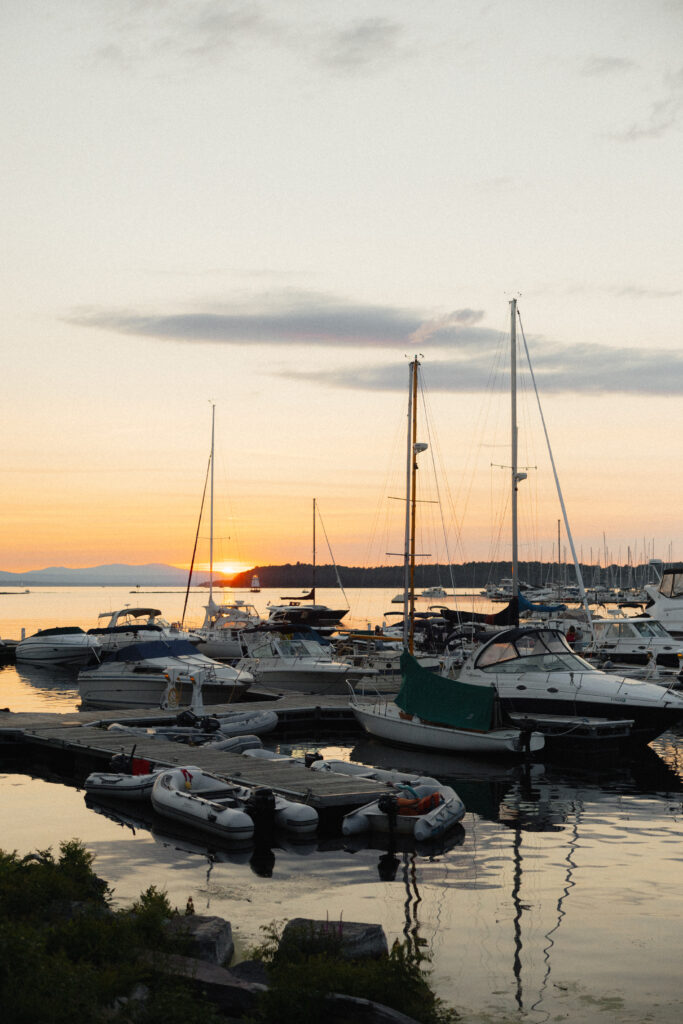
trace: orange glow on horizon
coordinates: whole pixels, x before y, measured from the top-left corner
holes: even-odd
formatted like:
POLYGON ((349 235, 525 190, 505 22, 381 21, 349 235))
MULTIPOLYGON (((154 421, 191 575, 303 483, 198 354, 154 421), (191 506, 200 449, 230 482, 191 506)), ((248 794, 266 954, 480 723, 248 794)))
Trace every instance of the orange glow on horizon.
MULTIPOLYGON (((253 563, 249 563, 234 561, 218 561, 213 563, 214 572, 222 574, 229 577, 239 573, 248 571, 254 567, 253 563)), ((195 571, 210 572, 210 564, 207 562, 200 562, 195 565, 195 571)), ((189 565, 183 567, 189 569, 189 565)))

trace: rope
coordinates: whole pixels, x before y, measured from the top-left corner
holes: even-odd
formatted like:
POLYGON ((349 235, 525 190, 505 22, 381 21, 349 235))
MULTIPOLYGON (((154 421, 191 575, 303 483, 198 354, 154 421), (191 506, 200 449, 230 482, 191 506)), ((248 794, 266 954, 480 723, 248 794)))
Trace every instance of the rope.
POLYGON ((535 377, 531 363, 530 356, 520 314, 518 309, 518 317, 525 351, 545 437, 554 477, 568 539, 571 550, 581 597, 586 613, 589 626, 593 635, 592 619, 588 603, 582 575, 576 552, 561 488, 547 428, 539 396, 535 377))
POLYGON ((338 586, 344 596, 348 608, 351 608, 349 602, 341 581, 338 570, 324 524, 320 511, 319 505, 317 505, 318 516, 325 538, 332 563, 334 567, 338 586))
POLYGON ((188 579, 183 610, 181 618, 181 628, 183 627, 187 607, 188 599, 195 559, 204 504, 211 463, 211 457, 209 457, 200 509, 200 513, 197 528, 188 579))

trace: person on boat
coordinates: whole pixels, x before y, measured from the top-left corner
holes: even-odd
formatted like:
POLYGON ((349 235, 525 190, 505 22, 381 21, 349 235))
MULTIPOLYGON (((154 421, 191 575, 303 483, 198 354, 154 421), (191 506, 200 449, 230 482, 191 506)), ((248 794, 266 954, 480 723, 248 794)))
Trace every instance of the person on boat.
POLYGON ((572 645, 577 641, 578 637, 577 631, 574 625, 570 625, 570 626, 566 633, 566 638, 569 644, 572 645))

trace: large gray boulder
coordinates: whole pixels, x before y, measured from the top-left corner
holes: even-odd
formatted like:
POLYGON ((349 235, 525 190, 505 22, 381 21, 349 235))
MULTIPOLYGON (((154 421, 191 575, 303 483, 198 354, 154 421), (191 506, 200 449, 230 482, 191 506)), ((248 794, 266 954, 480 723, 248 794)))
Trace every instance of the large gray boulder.
POLYGON ((219 917, 190 914, 172 917, 168 923, 168 928, 172 933, 187 935, 189 942, 189 955, 212 964, 221 965, 229 964, 234 953, 234 946, 230 923, 219 917))
POLYGON ((388 954, 388 943, 382 926, 375 924, 341 921, 337 922, 298 918, 289 921, 285 927, 280 942, 280 949, 285 949, 288 945, 302 948, 309 952, 326 951, 346 959, 375 958, 388 954))

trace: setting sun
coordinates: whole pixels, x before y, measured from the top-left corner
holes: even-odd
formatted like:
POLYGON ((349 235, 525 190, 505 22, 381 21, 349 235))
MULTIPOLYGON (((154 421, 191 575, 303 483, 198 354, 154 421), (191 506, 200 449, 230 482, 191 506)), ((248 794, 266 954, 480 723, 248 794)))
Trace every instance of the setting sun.
MULTIPOLYGON (((235 561, 219 561, 214 563, 214 572, 223 574, 227 576, 232 576, 238 573, 247 571, 253 567, 253 563, 247 563, 235 561)), ((207 572, 211 569, 208 562, 197 563, 195 569, 207 572)))

